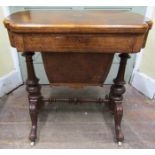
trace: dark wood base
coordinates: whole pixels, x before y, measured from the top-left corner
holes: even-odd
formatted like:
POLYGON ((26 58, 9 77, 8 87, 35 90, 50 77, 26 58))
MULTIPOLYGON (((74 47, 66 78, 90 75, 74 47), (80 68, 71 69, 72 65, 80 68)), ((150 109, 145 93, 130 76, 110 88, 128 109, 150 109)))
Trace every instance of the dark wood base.
POLYGON ((29 137, 30 141, 35 142, 37 137, 37 126, 38 114, 42 104, 42 97, 40 91, 41 87, 38 82, 39 80, 36 76, 34 70, 33 62, 32 57, 35 54, 32 52, 23 53, 23 57, 24 55, 26 59, 27 70, 27 74, 28 78, 26 82, 26 89, 28 93, 29 105, 29 111, 32 124, 32 125, 29 137))
POLYGON ((124 85, 125 83, 124 79, 125 71, 127 60, 130 56, 127 54, 121 54, 119 55, 121 60, 120 59, 120 64, 118 72, 116 79, 114 79, 114 83, 111 87, 110 93, 108 98, 109 100, 109 107, 112 111, 114 115, 115 126, 116 140, 118 142, 123 142, 124 140, 124 136, 121 129, 121 122, 123 115, 123 105, 122 107, 123 94, 125 93, 125 89, 124 85))
POLYGON ((26 82, 26 89, 28 93, 29 105, 29 109, 32 125, 30 135, 29 137, 30 141, 35 142, 37 138, 37 125, 38 115, 39 111, 45 102, 50 102, 48 103, 57 102, 67 102, 71 103, 73 102, 77 104, 78 103, 90 102, 97 103, 106 103, 108 104, 110 109, 114 115, 115 126, 116 140, 118 142, 123 142, 124 138, 121 128, 121 122, 123 114, 123 105, 122 107, 123 94, 125 93, 125 89, 124 84, 125 84, 124 77, 127 60, 130 56, 127 54, 121 54, 119 55, 121 59, 119 68, 118 73, 116 79, 114 79, 114 83, 111 87, 109 95, 104 99, 98 98, 100 99, 83 99, 71 98, 67 99, 67 98, 62 99, 58 98, 43 98, 40 91, 41 87, 38 82, 39 81, 35 74, 32 57, 35 54, 32 52, 26 52, 22 55, 26 57, 27 70, 28 78, 26 82))
POLYGON ((42 101, 48 103, 63 102, 72 103, 76 104, 80 103, 78 104, 83 103, 96 103, 100 104, 105 103, 109 103, 109 100, 101 98, 95 99, 88 99, 84 98, 86 99, 82 98, 84 99, 76 98, 42 98, 42 101))

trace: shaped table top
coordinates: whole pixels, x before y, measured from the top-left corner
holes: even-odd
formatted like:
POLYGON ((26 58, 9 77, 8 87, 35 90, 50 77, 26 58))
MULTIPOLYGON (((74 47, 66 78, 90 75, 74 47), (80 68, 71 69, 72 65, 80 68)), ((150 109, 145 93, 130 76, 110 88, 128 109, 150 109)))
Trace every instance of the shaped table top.
POLYGON ((132 12, 126 11, 108 11, 96 10, 98 11, 92 10, 65 10, 61 11, 53 10, 36 10, 32 11, 27 11, 19 12, 12 14, 5 19, 4 22, 5 26, 11 31, 13 32, 24 33, 30 32, 31 33, 66 33, 144 33, 150 29, 152 25, 152 22, 148 19, 141 15, 132 12))

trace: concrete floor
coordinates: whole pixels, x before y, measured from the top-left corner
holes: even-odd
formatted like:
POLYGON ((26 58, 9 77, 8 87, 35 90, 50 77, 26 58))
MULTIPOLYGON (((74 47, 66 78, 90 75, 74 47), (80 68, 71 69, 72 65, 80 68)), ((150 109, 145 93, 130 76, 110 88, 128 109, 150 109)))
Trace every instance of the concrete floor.
MULTIPOLYGON (((86 103, 82 105, 80 104, 77 105, 64 103, 58 103, 47 105, 44 108, 39 117, 38 128, 38 140, 35 146, 31 147, 28 140, 28 136, 30 129, 31 124, 28 109, 27 93, 25 91, 25 86, 22 86, 14 91, 8 95, 0 99, 0 148, 96 148, 155 148, 155 101, 150 100, 141 94, 133 88, 127 84, 127 92, 125 93, 124 104, 124 116, 122 122, 122 129, 125 136, 124 144, 120 147, 114 142, 114 126, 113 117, 106 107, 102 105, 86 103)), ((109 86, 104 86, 103 88, 97 87, 91 87, 77 90, 64 88, 54 88, 52 89, 47 86, 43 86, 42 91, 44 92, 44 96, 48 96, 52 93, 52 96, 69 97, 75 97, 73 96, 82 97, 104 97, 109 91, 109 86)))

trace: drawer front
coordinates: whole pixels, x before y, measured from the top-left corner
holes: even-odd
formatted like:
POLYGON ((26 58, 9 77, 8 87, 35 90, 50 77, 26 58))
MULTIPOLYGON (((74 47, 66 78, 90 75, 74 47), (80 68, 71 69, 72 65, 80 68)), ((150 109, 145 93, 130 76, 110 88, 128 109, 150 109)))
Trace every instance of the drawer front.
POLYGON ((55 51, 60 52, 105 52, 112 53, 117 51, 126 53, 129 52, 139 52, 142 47, 144 37, 145 36, 141 34, 137 35, 133 34, 134 35, 128 34, 100 34, 96 34, 94 35, 90 34, 84 35, 80 34, 75 35, 67 34, 61 35, 63 34, 24 34, 23 37, 23 50, 21 48, 21 51, 40 51, 55 52, 55 51))

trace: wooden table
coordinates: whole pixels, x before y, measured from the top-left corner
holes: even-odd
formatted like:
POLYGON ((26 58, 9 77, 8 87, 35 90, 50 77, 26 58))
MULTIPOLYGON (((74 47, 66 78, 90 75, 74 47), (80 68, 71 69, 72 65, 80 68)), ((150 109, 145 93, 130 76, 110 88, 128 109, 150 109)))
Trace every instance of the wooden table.
POLYGON ((37 135, 37 122, 38 114, 44 102, 59 102, 63 101, 74 102, 88 102, 107 103, 114 114, 116 139, 119 143, 123 141, 124 137, 121 128, 121 123, 123 112, 122 102, 125 91, 125 86, 124 76, 127 60, 129 57, 129 53, 133 54, 139 52, 145 45, 148 33, 152 25, 151 21, 138 14, 125 11, 41 11, 30 11, 18 12, 11 15, 4 20, 4 23, 8 31, 11 44, 13 47, 17 48, 18 52, 22 52, 26 60, 28 80, 26 82, 26 89, 28 93, 30 117, 32 122, 32 126, 29 138, 33 143, 36 141, 37 135), (40 91, 41 87, 38 82, 39 80, 35 74, 32 57, 36 51, 40 51, 42 55, 45 70, 51 85, 76 87, 91 86, 102 86, 109 72, 113 59, 114 53, 120 53, 120 64, 117 76, 114 80, 114 83, 107 98, 94 100, 88 99, 82 99, 72 98, 68 99, 54 98, 45 98, 42 96, 40 91))

